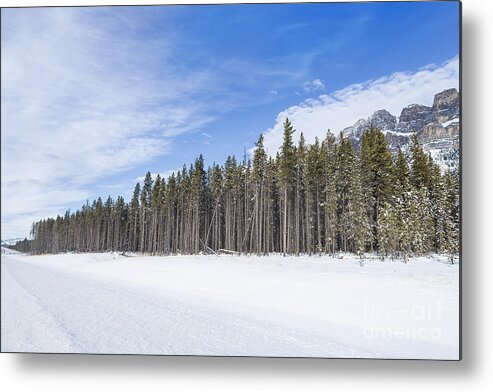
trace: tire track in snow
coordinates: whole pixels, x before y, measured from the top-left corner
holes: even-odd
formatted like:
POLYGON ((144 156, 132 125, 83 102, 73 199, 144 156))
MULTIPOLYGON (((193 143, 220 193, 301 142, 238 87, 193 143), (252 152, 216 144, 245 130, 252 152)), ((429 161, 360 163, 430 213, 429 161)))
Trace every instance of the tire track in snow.
POLYGON ((80 349, 74 341, 72 335, 46 307, 43 302, 18 280, 9 268, 11 261, 6 258, 2 261, 2 337, 2 351, 21 351, 46 352, 55 345, 59 350, 76 352, 80 349))
MULTIPOLYGON (((35 294, 32 290, 32 286, 28 286, 23 283, 23 279, 14 272, 13 274, 9 267, 9 264, 7 264, 7 270, 10 275, 24 292, 41 308, 46 315, 52 319, 59 329, 67 338, 71 343, 69 348, 75 351, 81 351, 82 347, 80 340, 75 333, 68 328, 61 319, 58 318, 57 313, 50 309, 49 304, 45 302, 42 298, 35 294)), ((21 262, 19 263, 26 264, 21 262)))

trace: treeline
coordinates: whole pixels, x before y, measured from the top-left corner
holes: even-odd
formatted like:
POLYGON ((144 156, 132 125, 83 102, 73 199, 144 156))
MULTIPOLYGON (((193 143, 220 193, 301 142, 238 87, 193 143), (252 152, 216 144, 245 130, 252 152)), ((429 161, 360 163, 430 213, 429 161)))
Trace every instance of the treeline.
POLYGON ((33 223, 30 240, 19 241, 13 248, 20 251, 34 253, 126 251, 154 254, 189 254, 225 252, 264 255, 274 252, 289 255, 346 252, 356 253, 375 252, 382 256, 403 257, 433 253, 445 253, 453 257, 459 250, 459 182, 457 173, 442 173, 431 157, 424 152, 415 134, 406 157, 402 151, 393 157, 383 133, 376 129, 366 130, 360 142, 361 148, 356 152, 351 142, 341 134, 338 140, 329 132, 324 140, 307 145, 302 134, 296 146, 292 140, 293 127, 286 118, 283 143, 275 157, 269 157, 264 148, 262 134, 258 139, 252 159, 238 162, 234 156, 228 157, 223 166, 214 164, 206 169, 202 155, 188 167, 166 179, 147 173, 142 185, 137 182, 131 199, 127 204, 122 197, 99 199, 75 212, 33 223))

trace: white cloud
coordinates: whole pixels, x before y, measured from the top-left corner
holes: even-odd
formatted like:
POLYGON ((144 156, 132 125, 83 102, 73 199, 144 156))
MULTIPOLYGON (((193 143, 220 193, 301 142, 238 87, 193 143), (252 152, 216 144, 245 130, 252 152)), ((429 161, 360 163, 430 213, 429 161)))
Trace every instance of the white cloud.
POLYGON ((306 93, 316 92, 325 90, 325 86, 323 82, 319 79, 315 79, 312 81, 305 81, 303 85, 303 91, 306 93))
POLYGON ((115 10, 74 8, 52 8, 48 9, 18 9, 2 10, 2 110, 1 115, 2 173, 2 236, 24 236, 31 226, 25 222, 63 212, 67 205, 84 199, 90 195, 89 189, 95 182, 150 161, 168 151, 172 137, 195 130, 211 121, 213 117, 206 112, 207 108, 193 102, 193 92, 202 90, 210 78, 207 71, 188 72, 175 64, 172 47, 166 40, 167 35, 164 31, 161 38, 141 39, 139 29, 146 28, 146 15, 136 21, 115 10))
POLYGON ((402 108, 412 103, 431 105, 435 94, 445 89, 454 87, 458 89, 459 77, 459 59, 457 57, 438 65, 433 64, 424 67, 414 72, 399 72, 373 80, 358 84, 354 84, 330 94, 308 99, 279 113, 276 119, 275 125, 264 133, 265 139, 264 143, 269 153, 274 154, 282 143, 283 129, 283 122, 287 116, 296 129, 293 140, 297 140, 301 131, 303 132, 306 140, 311 143, 315 137, 324 138, 329 128, 336 134, 346 127, 354 124, 358 119, 367 117, 377 110, 386 109, 394 115, 399 115, 402 108))
POLYGON ((210 134, 206 132, 202 132, 202 134, 203 136, 208 138, 212 138, 212 134, 211 136, 210 134))

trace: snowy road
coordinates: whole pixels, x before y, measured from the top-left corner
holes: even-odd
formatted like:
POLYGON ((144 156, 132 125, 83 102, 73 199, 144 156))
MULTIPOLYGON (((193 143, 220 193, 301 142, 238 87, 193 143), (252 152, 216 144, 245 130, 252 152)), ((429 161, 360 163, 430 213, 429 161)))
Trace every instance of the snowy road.
POLYGON ((354 260, 312 259, 304 260, 272 256, 267 259, 242 257, 175 257, 163 258, 141 257, 126 258, 108 254, 86 255, 26 256, 20 255, 2 256, 2 314, 1 337, 2 351, 164 354, 354 357, 456 358, 458 354, 458 267, 435 261, 417 261, 413 264, 370 262, 362 268, 354 260))

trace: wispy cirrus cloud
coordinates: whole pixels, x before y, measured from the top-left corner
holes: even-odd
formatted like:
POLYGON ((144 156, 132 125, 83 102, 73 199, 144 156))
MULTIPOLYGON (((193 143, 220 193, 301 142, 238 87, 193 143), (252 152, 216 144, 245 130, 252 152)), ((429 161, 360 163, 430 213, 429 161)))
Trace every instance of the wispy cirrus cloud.
POLYGON ((184 71, 174 60, 174 49, 168 34, 142 36, 146 29, 146 14, 141 14, 139 20, 128 17, 125 13, 93 8, 54 8, 50 9, 16 9, 2 10, 2 113, 2 237, 22 235, 33 220, 58 213, 69 204, 89 197, 88 185, 100 179, 132 168, 166 153, 172 137, 195 130, 213 119, 203 106, 194 104, 194 92, 205 86, 209 78, 207 70, 184 71))
POLYGON ((359 119, 367 117, 377 110, 386 109, 398 116, 402 108, 412 103, 431 105, 435 94, 445 89, 454 87, 458 89, 459 81, 459 59, 456 57, 441 64, 433 64, 425 66, 415 72, 399 72, 373 80, 358 84, 354 84, 329 94, 305 100, 299 104, 288 108, 278 114, 274 126, 266 131, 264 144, 270 154, 274 154, 282 143, 283 131, 283 122, 287 116, 296 129, 295 140, 299 137, 300 132, 304 133, 305 138, 311 143, 315 137, 324 138, 328 129, 335 133, 353 124, 359 119))

